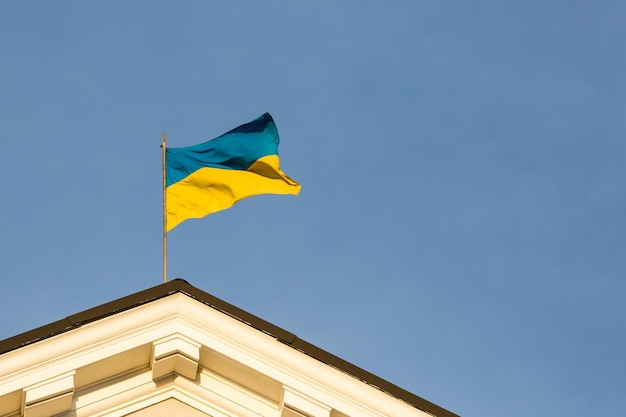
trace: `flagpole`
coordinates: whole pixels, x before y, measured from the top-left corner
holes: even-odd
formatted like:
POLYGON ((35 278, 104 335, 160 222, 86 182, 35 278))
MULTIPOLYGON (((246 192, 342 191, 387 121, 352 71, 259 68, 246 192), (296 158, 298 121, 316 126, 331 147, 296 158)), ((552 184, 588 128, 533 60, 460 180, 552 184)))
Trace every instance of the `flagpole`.
POLYGON ((162 175, 163 197, 163 283, 167 283, 167 204, 166 181, 166 135, 164 131, 162 134, 162 175))

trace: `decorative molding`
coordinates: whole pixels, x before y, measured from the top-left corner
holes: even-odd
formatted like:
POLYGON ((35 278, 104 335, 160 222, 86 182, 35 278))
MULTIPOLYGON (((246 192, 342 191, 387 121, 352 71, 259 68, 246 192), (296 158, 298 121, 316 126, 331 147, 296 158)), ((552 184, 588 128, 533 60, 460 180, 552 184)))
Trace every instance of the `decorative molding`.
POLYGON ((331 407, 328 406, 308 396, 289 387, 285 386, 283 394, 283 411, 282 415, 289 415, 291 411, 296 411, 310 417, 330 417, 331 407))
POLYGON ((153 381, 173 373, 195 381, 197 377, 200 355, 200 350, 201 344, 194 341, 180 334, 176 334, 158 340, 153 343, 153 352, 151 364, 153 381))
POLYGON ((71 409, 74 390, 74 379, 75 371, 71 371, 58 376, 38 383, 30 386, 23 389, 22 414, 25 417, 47 417, 67 411, 71 409))
POLYGON ((282 341, 185 294, 176 293, 88 323, 66 332, 0 355, 0 416, 49 417, 53 415, 80 417, 120 417, 172 397, 214 417, 384 417, 428 417, 426 413, 286 344, 282 341))

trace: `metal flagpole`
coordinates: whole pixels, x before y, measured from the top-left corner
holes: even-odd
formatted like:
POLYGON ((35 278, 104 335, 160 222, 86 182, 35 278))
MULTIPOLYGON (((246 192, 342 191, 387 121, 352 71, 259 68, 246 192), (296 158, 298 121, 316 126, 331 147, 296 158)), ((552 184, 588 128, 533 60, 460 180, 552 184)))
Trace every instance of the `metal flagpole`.
POLYGON ((163 196, 163 283, 167 283, 167 204, 166 181, 166 135, 164 131, 162 134, 162 174, 163 196))

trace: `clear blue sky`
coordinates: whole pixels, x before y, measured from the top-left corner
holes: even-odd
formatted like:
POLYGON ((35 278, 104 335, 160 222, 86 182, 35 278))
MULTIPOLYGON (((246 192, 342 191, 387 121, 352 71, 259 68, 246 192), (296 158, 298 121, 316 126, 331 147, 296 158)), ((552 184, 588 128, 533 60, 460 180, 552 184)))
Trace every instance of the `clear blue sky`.
POLYGON ((626 3, 622 1, 457 1, 421 0, 391 1, 338 1, 106 1, 4 1, 0 3, 0 172, 3 182, 0 210, 0 340, 162 282, 161 131, 167 132, 169 147, 193 145, 221 134, 268 111, 273 115, 282 138, 280 153, 283 170, 302 184, 301 196, 259 196, 242 201, 230 210, 179 225, 169 236, 169 274, 297 334, 304 339, 464 417, 626 415, 626 46, 626 3))

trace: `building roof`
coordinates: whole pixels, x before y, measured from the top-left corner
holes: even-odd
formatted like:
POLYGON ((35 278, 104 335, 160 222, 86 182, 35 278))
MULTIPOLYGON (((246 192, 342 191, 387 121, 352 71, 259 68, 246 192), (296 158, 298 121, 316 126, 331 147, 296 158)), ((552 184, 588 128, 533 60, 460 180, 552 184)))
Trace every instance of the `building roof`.
POLYGON ((99 320, 177 293, 182 293, 265 334, 269 335, 282 343, 319 361, 341 371, 418 409, 438 417, 453 417, 457 415, 344 360, 297 337, 296 335, 209 294, 193 286, 182 279, 176 279, 171 281, 101 305, 15 336, 0 341, 0 355, 7 353, 69 331, 99 320))

